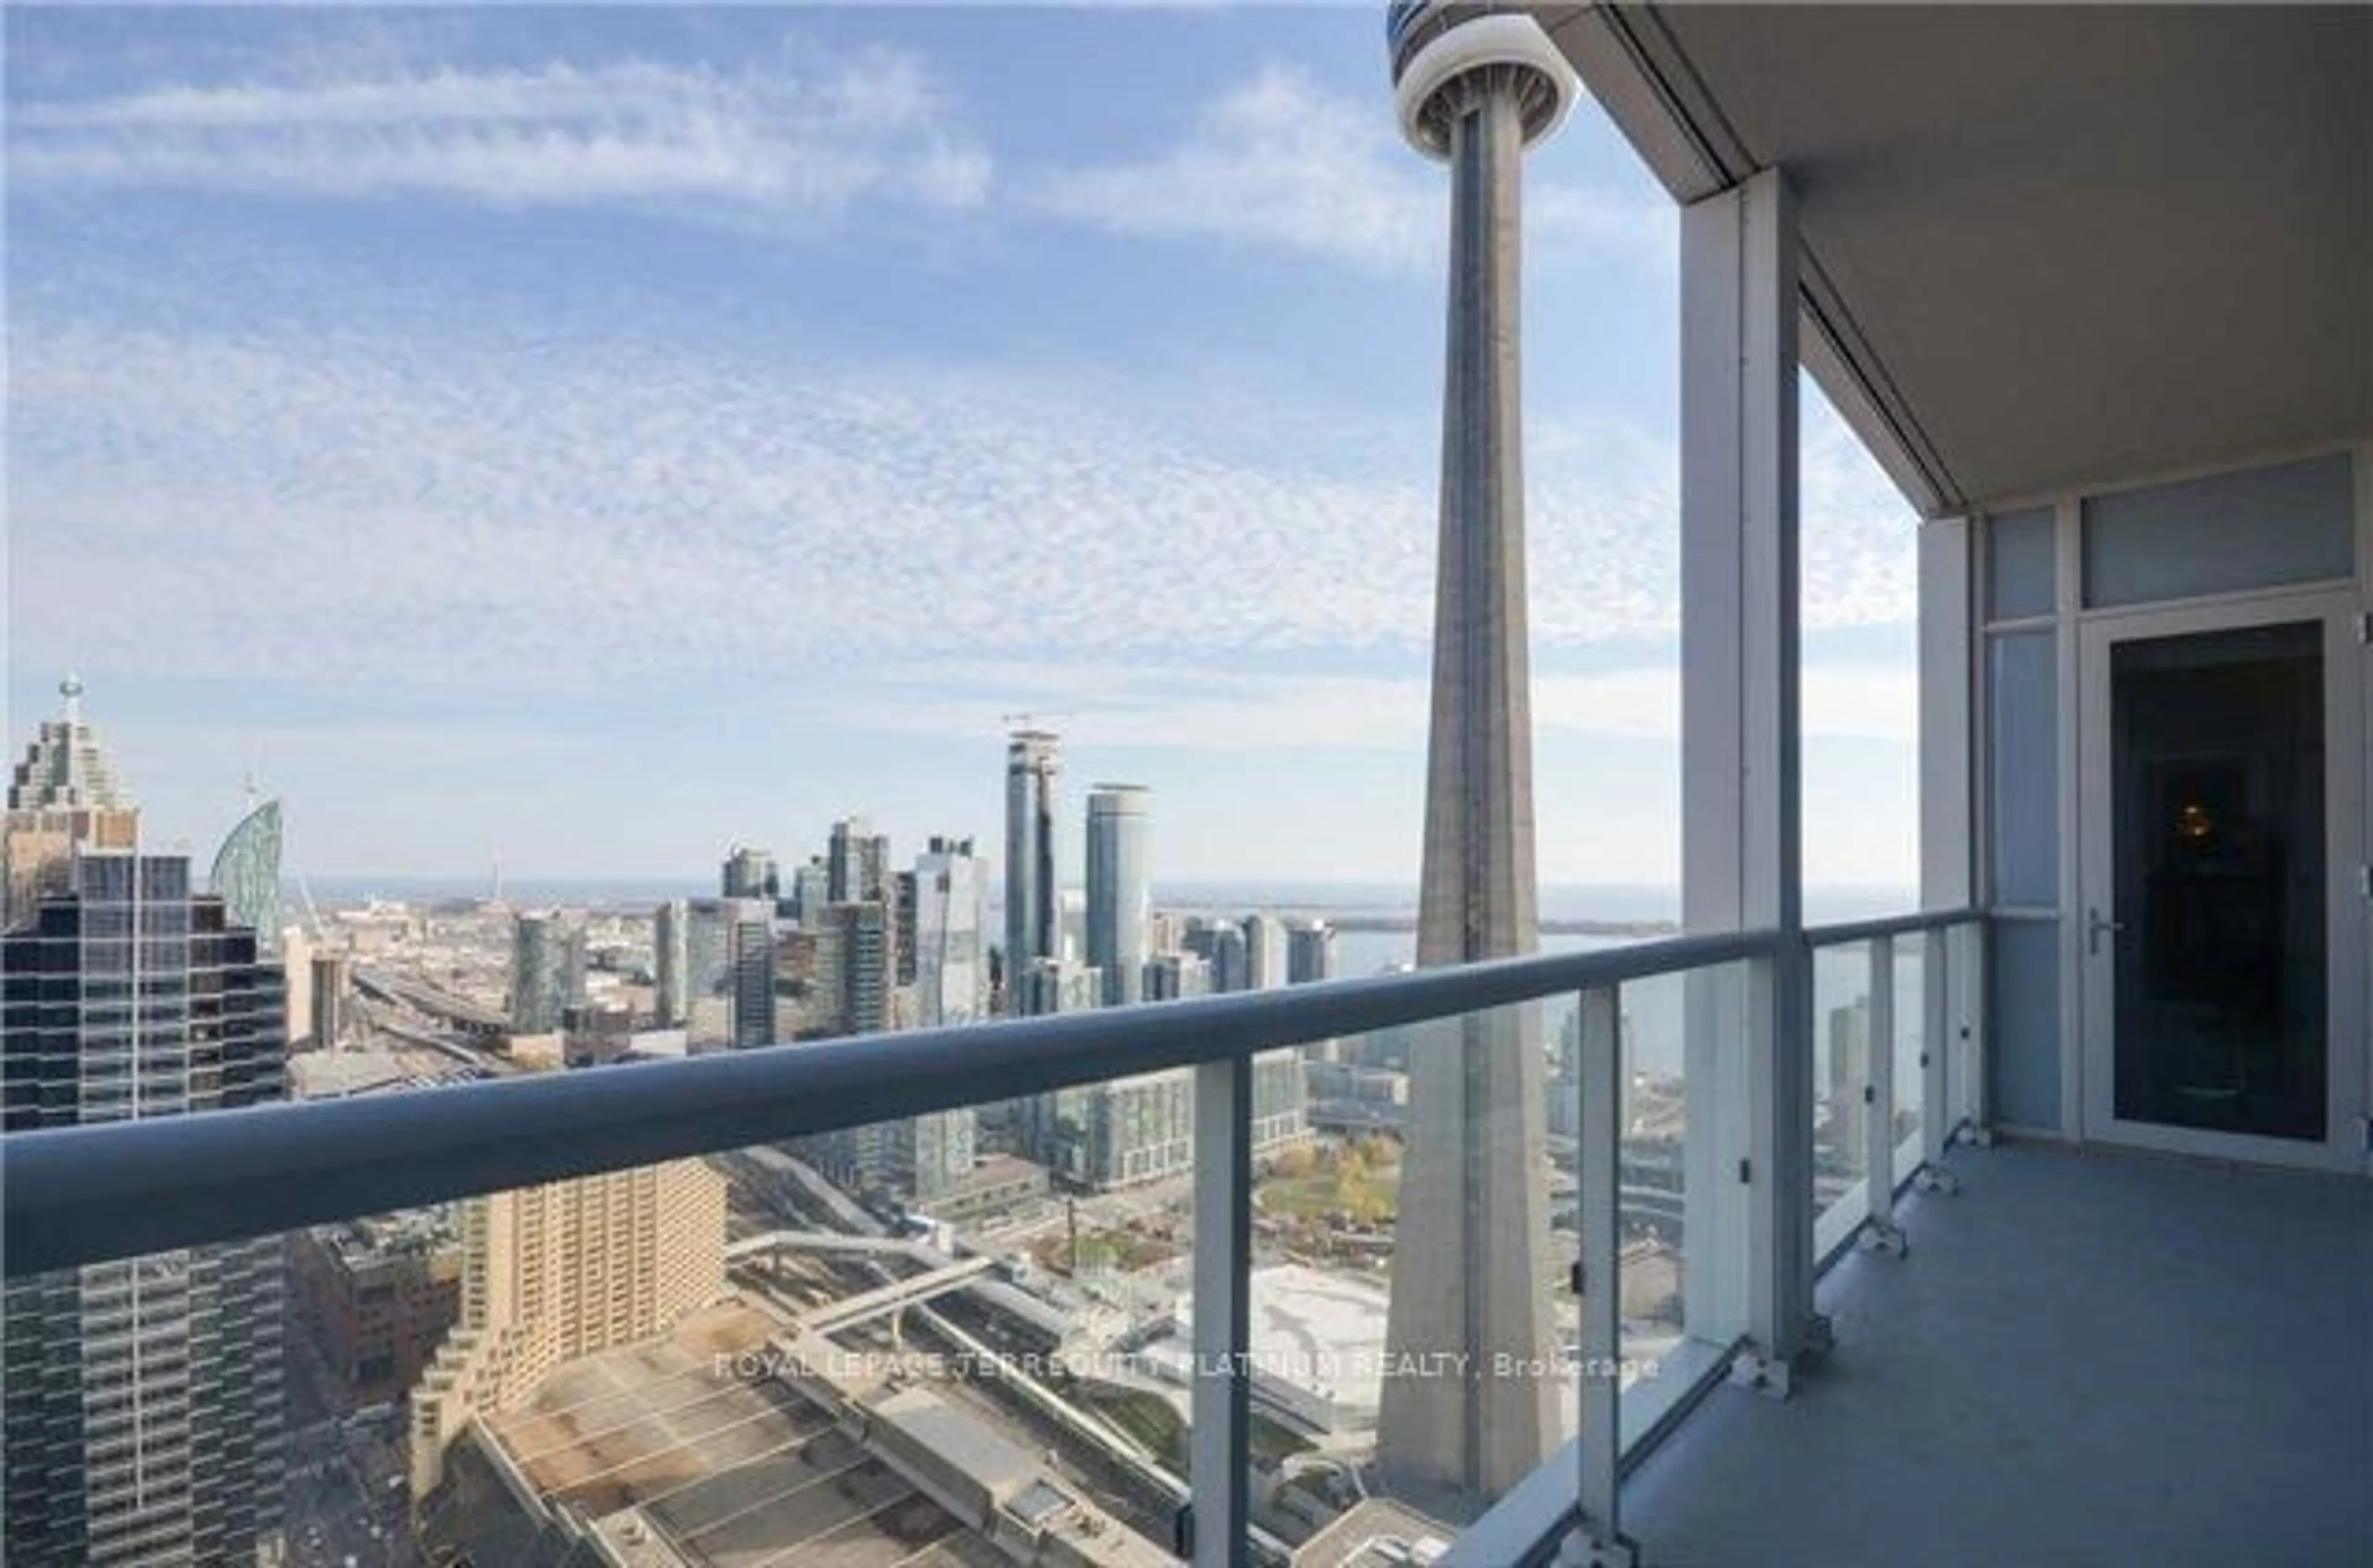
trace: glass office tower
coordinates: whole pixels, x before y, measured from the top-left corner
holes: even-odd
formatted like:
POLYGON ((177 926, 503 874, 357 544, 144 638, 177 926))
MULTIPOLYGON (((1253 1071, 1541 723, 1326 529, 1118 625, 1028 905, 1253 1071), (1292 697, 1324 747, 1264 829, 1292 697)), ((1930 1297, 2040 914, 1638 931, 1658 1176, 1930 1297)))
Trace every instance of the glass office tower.
MULTIPOLYGON (((282 1245, 276 1237, 167 1252, 11 1282, 6 1293, 0 1395, 7 1558, 12 1564, 252 1563, 274 1549, 280 1527, 282 1245)), ((231 924, 221 899, 192 895, 187 858, 86 850, 74 859, 68 891, 43 898, 5 942, 5 1002, 0 1004, 0 1085, 7 1132, 228 1109, 284 1098, 286 1050, 280 970, 258 957, 256 933, 231 924)))

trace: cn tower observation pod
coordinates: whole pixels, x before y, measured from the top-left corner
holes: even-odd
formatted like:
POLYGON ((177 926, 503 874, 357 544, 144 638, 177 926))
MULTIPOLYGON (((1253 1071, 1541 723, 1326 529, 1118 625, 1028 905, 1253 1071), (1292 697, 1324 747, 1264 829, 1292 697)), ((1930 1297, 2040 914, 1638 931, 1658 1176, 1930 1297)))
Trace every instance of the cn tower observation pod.
POLYGON ((1504 83, 1514 91, 1520 109, 1524 145, 1529 146, 1556 131, 1580 90, 1572 67, 1535 18, 1528 13, 1452 0, 1401 0, 1388 8, 1387 35, 1398 122, 1409 144, 1432 158, 1449 158, 1452 124, 1477 86, 1504 83))

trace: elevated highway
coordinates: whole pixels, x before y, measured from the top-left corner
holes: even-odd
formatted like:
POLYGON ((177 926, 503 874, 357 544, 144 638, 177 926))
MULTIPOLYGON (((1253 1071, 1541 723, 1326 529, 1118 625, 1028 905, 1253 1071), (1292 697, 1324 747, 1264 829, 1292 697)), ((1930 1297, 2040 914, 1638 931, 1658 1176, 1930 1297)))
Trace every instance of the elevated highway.
POLYGON ((461 1034, 477 1040, 490 1040, 509 1032, 509 1019, 501 1012, 419 980, 358 965, 352 970, 353 984, 360 995, 409 1010, 424 1017, 448 1025, 461 1034))

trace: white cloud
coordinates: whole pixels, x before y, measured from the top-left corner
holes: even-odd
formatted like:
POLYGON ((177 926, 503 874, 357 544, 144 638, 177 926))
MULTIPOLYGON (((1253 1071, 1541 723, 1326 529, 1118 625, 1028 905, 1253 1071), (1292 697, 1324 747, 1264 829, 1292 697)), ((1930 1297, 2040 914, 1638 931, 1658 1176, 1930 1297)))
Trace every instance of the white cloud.
POLYGON ((915 58, 871 49, 816 60, 797 53, 735 70, 628 60, 501 70, 411 64, 375 74, 301 80, 159 87, 120 96, 19 102, 10 110, 10 178, 24 187, 158 187, 347 200, 427 194, 508 207, 622 203, 689 215, 777 225, 827 223, 860 201, 888 201, 943 213, 980 207, 991 184, 991 159, 915 58))
MULTIPOLYGON (((1441 266, 1447 190, 1440 172, 1400 142, 1385 109, 1328 91, 1300 69, 1274 63, 1203 108, 1181 141, 1165 150, 1142 158, 1044 172, 1024 185, 1025 200, 1043 212, 1126 235, 1151 238, 1195 237, 1301 252, 1380 273, 1418 272, 1441 266)), ((1543 242, 1580 241, 1636 257, 1652 257, 1669 249, 1675 221, 1671 211, 1572 188, 1537 184, 1527 195, 1527 233, 1543 242)))
MULTIPOLYGON (((249 678, 294 674, 520 690, 589 690, 609 681, 945 658, 1148 663, 1206 648, 1221 662, 1318 650, 1423 651, 1430 638, 1434 528, 1432 440, 1344 415, 1331 444, 1274 452, 1267 403, 1241 445, 1220 416, 1191 431, 1095 383, 873 366, 852 368, 709 355, 664 341, 485 323, 446 311, 441 347, 398 322, 199 337, 35 319, 18 324, 12 394, 17 646, 126 670, 249 678)), ((1540 421, 1530 470, 1532 632, 1541 653, 1671 634, 1678 603, 1674 484, 1662 444, 1612 421, 1540 421)), ((1864 495, 1849 462, 1808 455, 1808 623, 1814 630, 1908 620, 1912 540, 1890 498, 1864 495)))
POLYGON ((1802 575, 1806 587, 1805 617, 1814 630, 1912 621, 1917 613, 1917 516, 1846 424, 1806 377, 1803 389, 1799 467, 1802 575))
MULTIPOLYGON (((1000 714, 1021 698, 1058 714, 1066 736, 1091 747, 1230 751, 1422 749, 1429 715, 1429 684, 1420 677, 1284 674, 1236 668, 1136 662, 1091 666, 1021 659, 920 661, 896 665, 851 683, 801 694, 793 706, 833 725, 927 735, 974 737, 995 732, 1000 714)), ((1680 690, 1677 669, 1662 666, 1589 672, 1536 672, 1531 685, 1535 734, 1675 741, 1679 738, 1680 690)), ((1908 742, 1917 738, 1917 681, 1913 672, 1881 666, 1815 664, 1803 673, 1806 731, 1811 738, 1908 742)))
MULTIPOLYGON (((799 658, 1054 649, 1074 657, 1196 644, 1276 648, 1403 642, 1425 626, 1430 546, 1425 493, 1415 485, 1238 462, 1099 407, 1096 391, 964 376, 721 366, 624 339, 517 351, 481 341, 450 353, 379 341, 184 338, 79 326, 21 331, 15 363, 17 577, 41 586, 18 621, 19 645, 81 647, 87 662, 244 676, 298 668, 507 687, 756 669, 799 658)), ((1548 596, 1560 632, 1590 631, 1601 609, 1581 582, 1548 596)))

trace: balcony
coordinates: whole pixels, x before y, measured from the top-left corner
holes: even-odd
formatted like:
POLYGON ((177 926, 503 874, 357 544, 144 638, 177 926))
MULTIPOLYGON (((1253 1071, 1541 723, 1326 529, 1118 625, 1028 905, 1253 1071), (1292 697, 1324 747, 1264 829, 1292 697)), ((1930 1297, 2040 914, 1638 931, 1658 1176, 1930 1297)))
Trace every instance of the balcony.
POLYGON ((1818 1296, 1840 1342, 1806 1394, 1785 1403, 1717 1393, 1635 1471, 1625 1491, 1626 1523, 1657 1563, 2207 1562, 2353 1563, 2373 1555, 2373 1194, 2363 1181, 2006 1143, 1954 1156, 1959 1195, 1913 1202, 1904 1214, 1908 1259, 1849 1254, 1827 1275, 1818 1296))
MULTIPOLYGON (((1561 1449, 1487 1511, 1361 1503, 1336 1526, 1441 1533, 1458 1562, 1536 1561, 1574 1538, 1612 1557, 1637 1541, 1650 1562, 2108 1561, 2345 1562, 2373 1538, 2360 1479, 2373 1452, 2366 1389, 2373 1374, 2373 1194, 2357 1179, 2073 1150, 1986 1136, 1983 922, 1947 912, 1806 933, 1699 938, 1084 1015, 416 1092, 11 1136, 5 1146, 8 1278, 745 1145, 1108 1076, 1115 1063, 1192 1069, 1196 1121, 1184 1434, 1169 1454, 1118 1406, 1035 1395, 1053 1470, 976 1421, 874 1328, 896 1315, 943 1353, 994 1362, 1018 1346, 993 1310, 933 1314, 991 1279, 986 1256, 918 1273, 894 1261, 935 1258, 927 1243, 775 1234, 736 1241, 732 1298, 606 1353, 546 1358, 527 1404, 485 1407, 417 1517, 424 1539, 504 1552, 597 1539, 612 1562, 706 1563, 854 1533, 918 1551, 967 1532, 1070 1561, 1155 1562, 1173 1545, 1202 1562, 1342 1561, 1342 1528, 1280 1505, 1277 1434, 1295 1419, 1325 1428, 1258 1319, 1286 1298, 1254 1217, 1278 1212, 1250 1156, 1252 1058, 1296 1041, 1393 1037, 1412 1051, 1456 1045, 1438 1021, 1570 1001, 1577 1117, 1563 1158, 1544 1162, 1559 1220, 1544 1265, 1584 1286, 1560 1303, 1561 1449), (1756 1297, 1788 1231, 1812 1237, 1823 1259, 1814 1349, 1784 1362, 1756 1345, 1756 1297), (798 1256, 869 1257, 882 1287, 819 1302, 798 1256), (1788 1098, 1755 1064, 1794 1059, 1818 1088, 1788 1098), (864 1478, 864 1507, 824 1506, 819 1477, 864 1478), (1651 1066, 1665 1030, 1682 1055, 1651 1066)), ((1107 1381, 1152 1389, 1157 1356, 1107 1381)), ((443 1396, 467 1376, 439 1363, 423 1385, 443 1396)))
MULTIPOLYGON (((540 1425, 487 1395, 459 1418, 486 1430, 479 1458, 419 1486, 426 1531, 473 1485, 532 1498, 546 1529, 614 1537, 698 1510, 647 1512, 688 1485, 765 1491, 767 1446, 698 1438, 692 1411, 749 1405, 714 1425, 719 1435, 791 1418, 774 1447, 804 1447, 823 1428, 883 1434, 849 1459, 882 1468, 880 1510, 910 1494, 919 1530, 993 1527, 965 1497, 1026 1473, 1102 1551, 1175 1535, 1201 1561, 1284 1560, 1302 1517, 1247 1484, 1296 1447, 1355 1469, 1375 1435, 1375 1400, 1334 1388, 1322 1398, 1253 1330, 1256 1309, 1284 1310, 1276 1240, 1255 1242, 1254 1057, 1302 1042, 1393 1035, 1405 1051, 1456 1050, 1463 1035, 1425 1026, 1572 1004, 1564 1159, 1542 1162, 1561 1221, 1537 1261, 1554 1276, 1578 1258, 1585 1289, 1561 1305, 1557 1402, 1605 1496, 1618 1457, 1601 1433, 1652 1427, 1722 1372, 1743 1341, 1750 1258, 1788 1228, 1888 1242, 1898 1174, 1934 1169, 1981 1071, 1975 925, 1948 912, 1791 938, 1746 934, 969 1028, 313 1104, 13 1135, 5 1146, 10 1280, 80 1265, 672 1160, 657 1250, 698 1229, 714 1183, 687 1174, 684 1157, 1099 1081, 1114 1068, 1192 1068, 1196 1148, 1187 1258, 1197 1309, 1179 1330, 1186 1421, 1174 1448, 1142 1426, 1143 1399, 1085 1406, 1041 1389, 1022 1417, 1081 1444, 1093 1498, 934 1396, 861 1363, 895 1352, 866 1326, 915 1313, 943 1353, 1011 1366, 1011 1319, 934 1308, 985 1280, 988 1259, 901 1272, 929 1249, 890 1240, 746 1235, 731 1248, 739 1317, 659 1321, 663 1380, 688 1376, 702 1352, 765 1363, 762 1373, 540 1425), (1837 1013, 1824 1096, 1764 1100, 1792 1109, 1760 1136, 1781 1170, 1817 1171, 1802 1187, 1760 1182, 1771 1206, 1713 1177, 1748 1122, 1752 1062, 1809 1045, 1811 999, 1837 1013), (822 1309, 793 1255, 863 1257, 884 1283, 822 1309), (1626 1268, 1662 1267, 1639 1323, 1618 1311, 1626 1268), (1574 1373, 1629 1355, 1658 1367, 1621 1396, 1616 1379, 1574 1373), (1793 1026, 1755 1000, 1784 997, 1793 1026), (668 1484, 628 1485, 648 1466, 668 1484)), ((594 1377, 566 1412, 638 1374, 585 1372, 584 1344, 545 1345, 516 1324, 493 1339, 467 1327, 426 1378, 414 1429, 435 1455, 461 1434, 438 1402, 467 1390, 594 1377)), ((624 1283, 567 1284, 584 1270, 645 1267, 656 1249, 641 1244, 548 1264, 536 1291, 593 1290, 592 1307, 614 1307, 624 1283)), ((1530 1486, 1486 1530, 1520 1527, 1554 1540, 1577 1502, 1567 1487, 1547 1517, 1528 1517, 1530 1486)), ((1156 1345, 1108 1379, 1107 1394, 1160 1389, 1164 1353, 1156 1345)), ((572 1205, 620 1224, 624 1193, 596 1189, 572 1205)), ((502 1531, 446 1523, 449 1544, 502 1531)), ((561 1189, 543 1188, 533 1212, 557 1214, 561 1189)), ((565 1235, 614 1236, 564 1218, 565 1235)), ((819 1531, 858 1525, 827 1510, 819 1531)), ((1453 1357, 1450 1344, 1397 1350, 1453 1357)))

